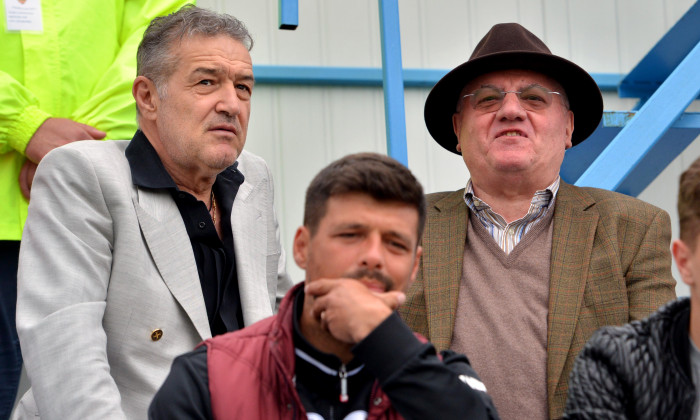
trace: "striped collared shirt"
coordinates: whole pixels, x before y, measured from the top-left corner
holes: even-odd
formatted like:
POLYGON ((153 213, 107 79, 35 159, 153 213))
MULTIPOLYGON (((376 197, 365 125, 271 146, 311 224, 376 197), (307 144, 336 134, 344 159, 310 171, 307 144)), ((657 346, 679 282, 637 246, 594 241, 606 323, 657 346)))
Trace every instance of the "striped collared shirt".
POLYGON ((505 253, 509 254, 527 232, 541 220, 554 205, 560 182, 560 178, 558 175, 555 181, 545 189, 536 191, 527 214, 523 217, 510 223, 506 223, 502 216, 492 210, 489 205, 474 195, 471 178, 465 189, 464 199, 467 205, 505 253))

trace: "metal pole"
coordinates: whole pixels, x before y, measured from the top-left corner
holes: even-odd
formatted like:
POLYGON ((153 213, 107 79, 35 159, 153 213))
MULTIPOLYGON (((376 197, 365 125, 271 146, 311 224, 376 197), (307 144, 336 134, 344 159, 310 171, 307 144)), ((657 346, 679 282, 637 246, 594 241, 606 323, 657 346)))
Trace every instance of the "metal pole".
POLYGON ((403 76, 402 65, 398 0, 379 0, 380 30, 381 36, 383 85, 387 139, 387 154, 408 167, 406 137, 406 131, 403 76))

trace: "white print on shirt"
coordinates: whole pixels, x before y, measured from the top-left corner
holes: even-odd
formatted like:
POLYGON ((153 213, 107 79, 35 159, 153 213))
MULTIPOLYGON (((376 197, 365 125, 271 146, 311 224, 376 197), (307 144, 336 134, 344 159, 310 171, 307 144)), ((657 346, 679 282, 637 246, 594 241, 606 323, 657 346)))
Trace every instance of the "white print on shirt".
POLYGON ((465 375, 459 375, 459 379, 466 384, 471 388, 475 390, 483 392, 487 392, 487 390, 485 386, 482 382, 475 378, 465 375))
MULTIPOLYGON (((357 410, 350 413, 343 419, 346 420, 363 420, 367 419, 368 415, 366 411, 361 410, 357 410)), ((326 420, 322 416, 316 413, 307 413, 308 420, 326 420)))

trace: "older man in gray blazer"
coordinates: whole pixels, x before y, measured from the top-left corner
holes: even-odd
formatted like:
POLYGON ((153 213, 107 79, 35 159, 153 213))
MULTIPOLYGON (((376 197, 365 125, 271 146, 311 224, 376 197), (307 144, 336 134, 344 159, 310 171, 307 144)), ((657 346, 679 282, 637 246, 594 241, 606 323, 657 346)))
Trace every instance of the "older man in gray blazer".
POLYGON ((150 400, 167 375, 173 358, 215 334, 236 330, 273 314, 278 300, 290 288, 273 205, 273 183, 265 161, 244 151, 254 79, 249 51, 253 42, 243 24, 235 18, 188 6, 169 16, 155 19, 145 33, 138 52, 138 75, 133 84, 140 128, 131 141, 81 141, 51 152, 42 162, 36 175, 20 259, 17 323, 25 363, 32 385, 14 416, 64 419, 105 418, 145 418, 150 400))

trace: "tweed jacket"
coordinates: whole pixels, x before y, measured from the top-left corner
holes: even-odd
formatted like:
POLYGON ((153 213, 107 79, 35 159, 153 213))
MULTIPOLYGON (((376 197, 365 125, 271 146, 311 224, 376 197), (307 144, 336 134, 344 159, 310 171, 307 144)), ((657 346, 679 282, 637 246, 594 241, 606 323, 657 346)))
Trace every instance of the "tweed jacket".
MULTIPOLYGON (((128 141, 80 141, 53 150, 42 160, 34 181, 28 219, 21 246, 18 279, 17 325, 25 364, 32 386, 15 413, 32 419, 37 410, 43 419, 103 419, 146 418, 148 403, 168 374, 173 359, 211 336, 210 328, 195 259, 183 219, 169 191, 137 187, 132 181, 130 167, 124 153, 128 141)), ((261 158, 244 151, 238 159, 238 170, 246 177, 234 200, 231 217, 238 282, 244 324, 249 325, 273 314, 277 302, 292 285, 284 269, 285 263, 273 208, 272 180, 267 166, 261 158)))
MULTIPOLYGON (((670 237, 670 217, 663 210, 628 196, 600 189, 575 187, 562 181, 557 195, 553 218, 553 231, 550 272, 547 344, 547 387, 549 417, 556 418, 562 417, 568 389, 568 380, 575 358, 595 330, 604 325, 617 325, 644 318, 675 297, 675 281, 671 274, 670 237)), ((468 210, 461 190, 431 194, 427 197, 427 222, 422 244, 424 250, 417 278, 409 290, 406 303, 400 309, 401 315, 413 330, 425 336, 441 351, 451 345, 466 237, 468 210)))

